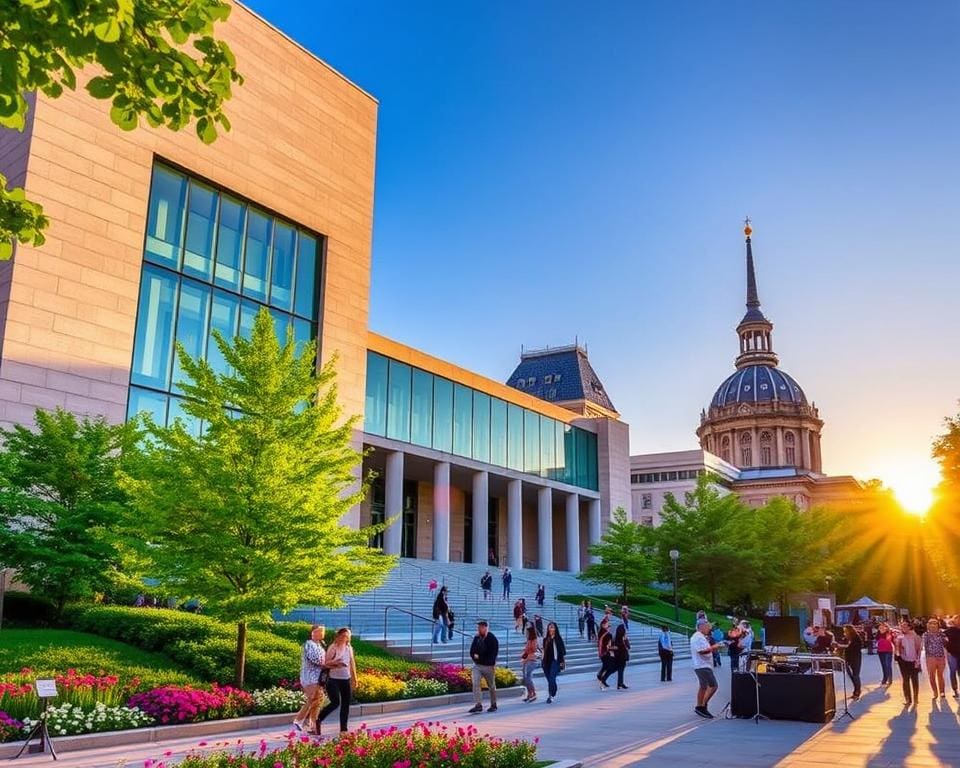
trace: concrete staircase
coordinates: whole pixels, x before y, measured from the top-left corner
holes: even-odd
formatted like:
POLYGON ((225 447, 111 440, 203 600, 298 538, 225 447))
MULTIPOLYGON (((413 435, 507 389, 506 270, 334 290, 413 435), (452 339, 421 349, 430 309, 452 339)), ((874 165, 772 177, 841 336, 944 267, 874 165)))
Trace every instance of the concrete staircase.
MULTIPOLYGON (((487 569, 481 565, 402 559, 382 586, 363 594, 349 597, 346 608, 335 610, 305 606, 278 618, 324 624, 328 627, 350 626, 356 636, 382 644, 414 659, 469 665, 469 648, 478 619, 485 618, 500 642, 500 664, 518 672, 523 635, 514 630, 513 605, 518 597, 526 598, 528 618, 539 612, 545 625, 551 620, 557 623, 567 647, 566 671, 573 672, 599 668, 595 645, 578 634, 576 606, 555 600, 557 594, 577 594, 589 590, 571 573, 525 569, 515 571, 509 600, 501 599, 502 585, 499 569, 489 568, 494 580, 491 599, 484 601, 479 579, 487 569), (432 644, 432 609, 435 593, 427 589, 431 579, 448 588, 448 601, 455 614, 454 638, 446 644, 432 644), (542 609, 537 606, 534 597, 539 583, 544 585, 547 598, 542 609)), ((630 665, 658 662, 657 644, 660 628, 631 620, 628 633, 632 644, 630 665)), ((675 632, 673 642, 677 659, 689 655, 688 638, 675 632)), ((594 609, 599 621, 604 605, 594 602, 594 609)))

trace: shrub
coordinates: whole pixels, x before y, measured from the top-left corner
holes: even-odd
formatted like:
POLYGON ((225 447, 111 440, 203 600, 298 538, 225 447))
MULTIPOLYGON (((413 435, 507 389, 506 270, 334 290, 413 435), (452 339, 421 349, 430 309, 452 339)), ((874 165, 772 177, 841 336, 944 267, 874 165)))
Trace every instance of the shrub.
POLYGON ((126 704, 131 708, 137 708, 149 715, 160 724, 176 724, 242 716, 250 713, 254 707, 254 700, 249 693, 227 686, 222 687, 215 684, 208 690, 186 686, 166 686, 132 696, 126 704))
POLYGON ((402 697, 404 690, 404 682, 392 677, 383 676, 375 673, 358 672, 358 687, 355 694, 355 701, 360 702, 375 702, 395 700, 402 697))
POLYGON ((442 695, 448 693, 449 689, 447 684, 440 680, 425 678, 411 678, 404 683, 402 698, 417 698, 442 695))
POLYGON ((409 678, 420 678, 439 681, 445 684, 449 692, 463 692, 471 689, 472 684, 469 671, 458 665, 448 664, 434 664, 425 669, 412 671, 409 678))
POLYGON ((23 725, 20 721, 12 717, 5 711, 0 711, 0 742, 11 741, 20 737, 20 732, 23 725))
MULTIPOLYGON (((45 715, 49 732, 55 736, 73 735, 87 733, 133 729, 153 724, 153 718, 138 709, 120 706, 109 706, 100 702, 87 710, 69 703, 64 703, 57 706, 48 708, 45 715)), ((28 732, 37 722, 28 718, 24 720, 23 730, 28 732)))
POLYGON ((303 705, 306 699, 305 694, 301 691, 288 689, 280 687, 269 688, 250 692, 254 702, 254 714, 266 714, 292 712, 298 711, 303 705))
MULTIPOLYGON (((518 680, 515 674, 507 668, 499 667, 495 667, 494 673, 497 688, 508 688, 517 685, 518 680)), ((472 670, 467 668, 462 668, 460 675, 468 687, 472 687, 472 670)), ((486 690, 487 686, 485 680, 481 678, 481 689, 486 690)))
POLYGON ((3 618, 5 627, 49 627, 55 625, 56 615, 56 609, 52 601, 40 596, 25 592, 11 591, 5 593, 4 602, 3 618))
POLYGON ((474 726, 451 728, 446 726, 418 723, 405 729, 394 727, 381 730, 360 729, 345 735, 334 741, 317 742, 308 738, 291 736, 286 746, 269 752, 265 742, 261 742, 260 748, 243 754, 223 752, 208 754, 188 753, 178 768, 235 768, 238 764, 251 768, 270 768, 315 765, 339 768, 445 768, 455 765, 459 768, 533 768, 537 765, 536 742, 511 741, 480 734, 474 726))

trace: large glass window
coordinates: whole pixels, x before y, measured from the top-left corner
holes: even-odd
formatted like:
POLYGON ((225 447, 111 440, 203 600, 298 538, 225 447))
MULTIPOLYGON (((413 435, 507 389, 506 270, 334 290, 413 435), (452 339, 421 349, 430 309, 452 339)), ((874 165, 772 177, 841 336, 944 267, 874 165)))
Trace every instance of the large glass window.
POLYGON ((540 470, 540 416, 535 411, 524 410, 524 472, 539 474, 540 470))
POLYGON ((367 433, 384 436, 386 432, 388 366, 388 359, 375 353, 369 353, 367 359, 365 412, 365 421, 364 428, 367 433))
POLYGON ((443 452, 452 453, 453 449, 453 383, 445 378, 434 377, 434 386, 433 448, 443 452))
POLYGON ((419 369, 413 369, 412 392, 411 442, 426 447, 432 446, 433 430, 433 375, 419 369))
POLYGON ((460 384, 454 384, 454 429, 453 452, 458 455, 469 457, 472 451, 472 389, 460 384))
POLYGON ((508 404, 508 441, 507 448, 508 456, 507 467, 519 471, 524 471, 524 461, 523 452, 524 448, 523 431, 523 410, 519 405, 508 404))
POLYGON ((473 391, 473 458, 486 463, 490 463, 490 427, 491 399, 489 395, 478 391, 473 391))
POLYGON ((555 457, 556 453, 554 420, 548 417, 540 416, 540 476, 555 480, 555 457))
POLYGON ((507 466, 507 403, 494 397, 491 402, 490 456, 490 463, 499 466, 507 466))
POLYGON ((389 367, 388 401, 387 420, 387 437, 407 442, 410 441, 411 371, 410 365, 390 360, 389 367))
POLYGON ((178 383, 185 377, 173 352, 176 339, 192 358, 205 358, 216 373, 228 373, 228 367, 213 338, 214 329, 230 340, 239 335, 249 338, 257 312, 267 304, 268 292, 278 337, 285 340, 287 328, 292 325, 298 349, 316 337, 320 295, 320 244, 317 237, 182 173, 159 164, 154 167, 148 206, 143 266, 131 373, 128 418, 143 410, 151 413, 158 423, 171 423, 178 416, 195 435, 203 425, 192 423, 185 413, 178 383), (297 254, 306 252, 303 269, 297 254))

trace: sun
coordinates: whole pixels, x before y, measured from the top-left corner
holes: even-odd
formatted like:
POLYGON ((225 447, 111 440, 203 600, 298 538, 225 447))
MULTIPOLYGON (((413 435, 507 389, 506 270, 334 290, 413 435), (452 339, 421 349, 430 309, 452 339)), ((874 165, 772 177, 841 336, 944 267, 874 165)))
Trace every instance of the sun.
POLYGON ((915 483, 911 482, 892 484, 895 496, 906 511, 917 516, 922 516, 926 514, 933 502, 933 489, 921 482, 915 483))
POLYGON ((888 456, 875 468, 877 475, 888 488, 892 489, 896 498, 907 512, 920 516, 924 516, 934 502, 934 490, 940 478, 938 465, 925 457, 911 456, 888 456))

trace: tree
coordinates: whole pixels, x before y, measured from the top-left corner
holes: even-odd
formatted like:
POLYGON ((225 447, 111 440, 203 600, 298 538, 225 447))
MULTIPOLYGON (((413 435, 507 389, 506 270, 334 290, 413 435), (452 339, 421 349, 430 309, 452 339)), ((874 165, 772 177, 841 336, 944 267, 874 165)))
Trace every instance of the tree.
POLYGON ((395 564, 395 559, 367 546, 369 537, 384 527, 355 530, 339 522, 362 498, 364 489, 357 490, 355 472, 363 457, 349 445, 356 419, 343 420, 336 399, 334 360, 316 374, 314 342, 297 352, 291 331, 280 345, 268 310, 260 309, 249 341, 238 337, 230 344, 218 334, 215 339, 230 370, 218 375, 205 360, 194 361, 180 348, 177 353, 185 373, 183 410, 205 426, 197 438, 179 420, 166 429, 148 421, 143 454, 124 478, 135 510, 126 527, 131 540, 141 539, 141 551, 172 594, 200 600, 210 612, 237 623, 236 684, 243 686, 248 621, 269 617, 272 609, 289 610, 302 603, 340 606, 343 596, 376 587, 395 564))
POLYGON ((661 513, 661 524, 656 530, 661 575, 673 577, 669 551, 676 548, 680 553, 679 567, 686 586, 709 598, 712 608, 716 608, 721 594, 737 594, 737 590, 749 575, 749 560, 745 555, 743 543, 746 505, 735 494, 721 494, 716 485, 716 478, 709 475, 701 475, 693 492, 686 493, 684 503, 680 503, 672 494, 666 494, 666 500, 661 513))
POLYGON ((577 577, 590 584, 615 584, 620 587, 622 600, 626 602, 629 594, 638 592, 653 579, 652 561, 649 553, 650 541, 650 529, 627 519, 626 512, 622 507, 618 507, 608 528, 599 541, 589 548, 589 554, 599 558, 599 563, 592 563, 577 577))
POLYGON ((960 589, 960 567, 957 563, 956 553, 960 550, 960 413, 956 416, 944 419, 944 433, 937 437, 933 444, 932 455, 940 464, 941 481, 938 487, 935 501, 927 515, 925 533, 926 548, 936 565, 940 576, 951 590, 960 589))
POLYGON ((121 516, 124 497, 119 485, 119 473, 125 450, 131 446, 135 434, 130 427, 109 425, 102 419, 78 421, 74 415, 58 408, 55 412, 36 411, 36 432, 19 425, 3 432, 4 450, 0 457, 0 561, 16 569, 19 578, 35 592, 50 598, 61 612, 68 600, 87 598, 115 581, 121 557, 110 535, 121 516))
MULTIPOLYGON (((229 131, 230 124, 221 107, 230 96, 233 83, 242 83, 231 48, 211 35, 215 24, 228 18, 232 7, 224 0, 86 0, 80 4, 71 0, 22 0, 0 4, 0 127, 24 131, 28 107, 27 95, 38 90, 51 99, 77 87, 77 71, 92 65, 98 72, 85 86, 92 97, 111 101, 110 119, 123 130, 135 130, 142 117, 152 126, 180 130, 195 119, 197 135, 207 144, 217 139, 218 127, 229 131), (192 41, 192 52, 184 49, 192 41)), ((7 189, 7 179, 0 173, 0 259, 10 258, 15 241, 41 246, 48 221, 39 205, 26 199, 23 188, 7 189)))

